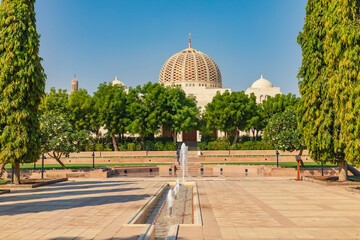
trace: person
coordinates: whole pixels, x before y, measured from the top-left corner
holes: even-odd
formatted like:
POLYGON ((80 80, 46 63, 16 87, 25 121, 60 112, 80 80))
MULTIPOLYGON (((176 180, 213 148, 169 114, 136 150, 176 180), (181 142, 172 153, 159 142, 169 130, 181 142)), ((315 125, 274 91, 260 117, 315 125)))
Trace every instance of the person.
POLYGON ((177 159, 179 165, 180 163, 180 153, 181 147, 180 149, 180 145, 179 143, 177 150, 177 159))

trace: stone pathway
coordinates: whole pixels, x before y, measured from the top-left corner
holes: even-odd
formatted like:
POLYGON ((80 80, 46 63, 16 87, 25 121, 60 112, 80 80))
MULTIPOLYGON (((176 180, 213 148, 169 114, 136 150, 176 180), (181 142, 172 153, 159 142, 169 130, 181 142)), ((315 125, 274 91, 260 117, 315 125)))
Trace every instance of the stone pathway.
POLYGON ((149 199, 150 195, 155 193, 162 184, 162 182, 154 181, 143 181, 139 182, 115 180, 100 181, 96 181, 69 182, 57 184, 51 186, 28 191, 20 191, 13 193, 0 196, 0 239, 105 239, 113 237, 140 207, 149 199))
MULTIPOLYGON (((314 239, 360 239, 360 194, 346 192, 343 187, 333 186, 326 186, 308 182, 299 182, 282 178, 243 177, 235 180, 217 181, 197 181, 204 226, 180 226, 178 239, 314 239)), ((140 181, 129 178, 117 178, 119 179, 89 180, 61 183, 33 190, 21 191, 0 196, 0 239, 136 239, 137 233, 143 231, 144 226, 123 226, 135 213, 164 183, 163 179, 147 179, 140 181)))
POLYGON ((212 214, 207 212, 204 219, 203 235, 207 239, 360 239, 360 194, 346 192, 343 187, 333 186, 327 186, 306 182, 299 182, 282 178, 243 178, 237 181, 216 181, 198 182, 202 193, 200 200, 211 207, 212 214), (211 234, 206 233, 211 230, 211 234))

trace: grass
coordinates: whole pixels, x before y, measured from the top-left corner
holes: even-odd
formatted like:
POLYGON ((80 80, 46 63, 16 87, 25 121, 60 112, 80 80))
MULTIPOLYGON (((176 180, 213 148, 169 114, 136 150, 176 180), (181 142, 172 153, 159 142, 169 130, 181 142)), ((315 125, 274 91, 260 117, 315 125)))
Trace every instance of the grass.
MULTIPOLYGON (((276 162, 223 162, 219 163, 201 163, 204 165, 275 165, 276 167, 276 162)), ((279 166, 286 167, 297 167, 297 162, 279 162, 279 166)), ((321 165, 313 162, 304 162, 305 167, 321 167, 321 165)), ((328 163, 323 165, 325 166, 323 167, 334 167, 338 166, 336 165, 328 163)))
POLYGON ((355 177, 349 177, 349 179, 360 181, 360 177, 357 177, 353 176, 355 177))
POLYGON ((0 178, 0 185, 1 183, 10 182, 10 180, 1 180, 0 178))
MULTIPOLYGON (((95 164, 95 167, 110 166, 145 166, 164 165, 170 165, 173 163, 102 163, 98 164, 95 164)), ((92 168, 93 164, 63 164, 69 169, 89 168, 92 168)), ((44 169, 62 169, 61 165, 59 164, 44 164, 44 169)), ((20 169, 34 169, 34 164, 22 164, 20 169)), ((36 169, 41 169, 41 164, 36 164, 36 169)), ((9 164, 4 167, 7 169, 11 169, 11 165, 9 164)))

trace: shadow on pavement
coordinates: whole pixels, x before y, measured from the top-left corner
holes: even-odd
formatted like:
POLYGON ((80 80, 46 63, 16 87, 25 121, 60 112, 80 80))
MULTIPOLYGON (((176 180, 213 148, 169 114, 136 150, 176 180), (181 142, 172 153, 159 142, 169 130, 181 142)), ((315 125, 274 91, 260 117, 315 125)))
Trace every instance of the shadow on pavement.
MULTIPOLYGON (((45 211, 63 210, 82 207, 104 205, 104 204, 121 203, 137 201, 147 198, 152 195, 146 194, 141 194, 137 195, 133 194, 128 195, 118 195, 106 196, 90 197, 86 197, 71 199, 63 199, 44 201, 32 202, 22 203, 8 204, 0 205, 0 216, 7 215, 13 215, 29 213, 37 213, 45 211)), ((136 188, 132 189, 130 188, 126 191, 136 190, 136 188)), ((36 197, 33 198, 36 199, 36 197)))
MULTIPOLYGON (((98 189, 94 190, 74 191, 68 191, 54 192, 48 193, 48 192, 36 194, 31 194, 32 192, 27 194, 21 195, 9 195, 5 196, 2 198, 0 198, 0 203, 5 203, 8 201, 12 201, 10 202, 17 201, 34 200, 48 198, 57 198, 67 196, 90 195, 88 194, 106 193, 119 192, 135 190, 144 189, 142 188, 114 188, 110 189, 98 189)), ((66 188, 69 190, 75 190, 72 188, 66 188)), ((89 189, 87 188, 82 188, 85 189, 89 189)), ((37 191, 40 192, 42 191, 37 191)))

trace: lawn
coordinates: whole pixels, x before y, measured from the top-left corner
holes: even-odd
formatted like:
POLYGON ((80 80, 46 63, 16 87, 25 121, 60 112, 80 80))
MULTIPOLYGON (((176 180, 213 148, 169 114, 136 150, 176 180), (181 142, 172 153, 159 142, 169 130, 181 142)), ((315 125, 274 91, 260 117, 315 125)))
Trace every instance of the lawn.
POLYGON ((355 177, 351 176, 353 177, 349 177, 349 179, 353 180, 360 181, 360 177, 355 177))
MULTIPOLYGON (((219 163, 201 163, 204 165, 272 165, 276 166, 276 162, 223 162, 219 163)), ((295 167, 297 166, 297 162, 279 162, 279 166, 286 167, 295 167)), ((314 162, 304 162, 305 167, 321 167, 321 165, 314 162)), ((337 165, 336 165, 328 163, 323 165, 325 166, 323 167, 337 167, 337 165)))
MULTIPOLYGON (((145 166, 164 165, 171 165, 171 163, 105 163, 101 164, 95 164, 95 167, 110 166, 145 166)), ((91 168, 94 166, 91 164, 65 164, 66 168, 70 169, 87 168, 91 168)), ((62 169, 62 168, 60 164, 44 164, 44 169, 62 169)), ((34 164, 22 164, 20 169, 34 169, 34 164)), ((41 164, 36 164, 36 169, 41 169, 41 164)), ((7 169, 11 169, 11 165, 9 164, 4 167, 7 169)))
POLYGON ((0 179, 0 184, 3 183, 11 181, 9 180, 4 180, 0 179))

